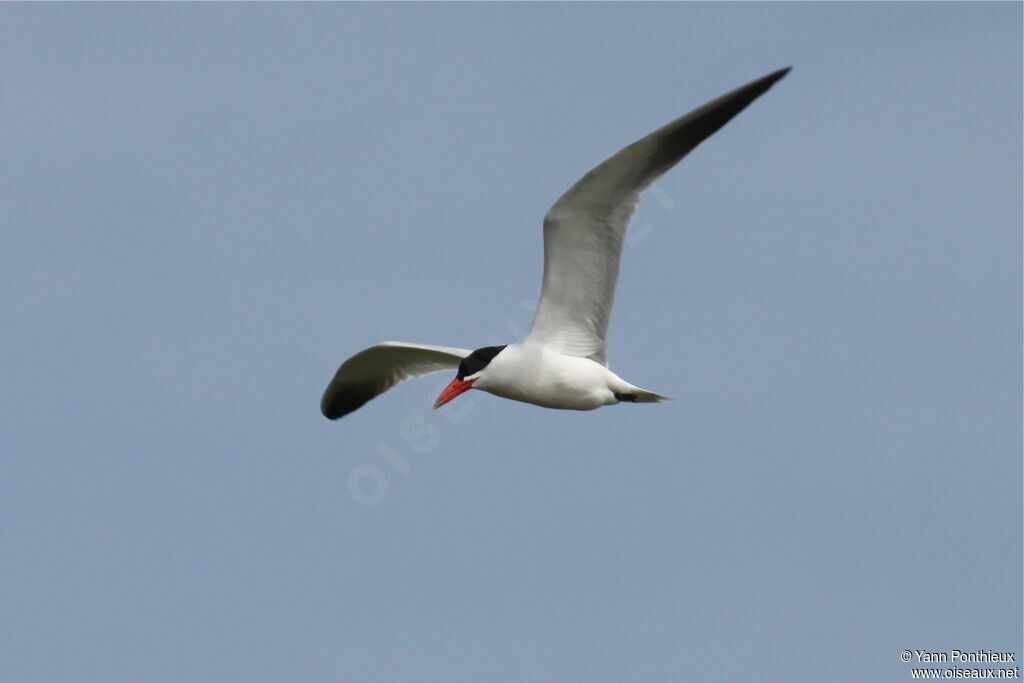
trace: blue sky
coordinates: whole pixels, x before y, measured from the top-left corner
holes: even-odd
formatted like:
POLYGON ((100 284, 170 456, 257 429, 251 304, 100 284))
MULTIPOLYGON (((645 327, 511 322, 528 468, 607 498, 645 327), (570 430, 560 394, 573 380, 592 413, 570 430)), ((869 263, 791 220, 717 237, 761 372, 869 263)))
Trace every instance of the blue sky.
POLYGON ((3 425, 0 464, 0 680, 47 681, 900 681, 911 678, 902 649, 1021 650, 1021 5, 1017 3, 667 4, 19 4, 0 7, 2 202, 3 425), (542 214, 579 175, 630 141, 733 87, 788 64, 794 72, 661 180, 640 208, 626 252, 610 336, 611 368, 632 382, 678 400, 580 413, 550 411, 471 392, 437 413, 429 409, 447 374, 405 384, 336 424, 319 416, 319 395, 344 357, 387 338, 474 348, 518 339, 540 286, 542 214))

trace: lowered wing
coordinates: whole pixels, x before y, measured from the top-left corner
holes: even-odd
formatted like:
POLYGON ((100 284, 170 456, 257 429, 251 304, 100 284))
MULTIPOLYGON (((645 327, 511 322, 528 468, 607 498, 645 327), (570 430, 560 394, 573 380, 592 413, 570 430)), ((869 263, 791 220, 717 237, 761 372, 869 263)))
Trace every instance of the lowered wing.
POLYGON ((354 411, 370 400, 405 380, 423 376, 446 370, 457 369, 462 359, 471 354, 470 350, 456 348, 397 342, 386 342, 366 349, 347 359, 340 367, 324 393, 321 404, 321 410, 325 417, 334 420, 354 411))

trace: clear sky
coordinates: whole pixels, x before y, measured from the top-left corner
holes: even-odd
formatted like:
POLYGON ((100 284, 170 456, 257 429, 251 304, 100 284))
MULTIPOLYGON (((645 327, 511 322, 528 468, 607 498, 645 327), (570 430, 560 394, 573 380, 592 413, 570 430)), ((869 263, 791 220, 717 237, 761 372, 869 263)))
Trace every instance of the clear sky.
POLYGON ((1021 81, 1022 4, 747 4, 6 4, 0 8, 0 149, 2 372, 0 410, 0 680, 7 682, 343 682, 910 681, 902 649, 1021 651, 1021 81), (319 415, 318 398, 341 360, 388 338, 471 348, 516 340, 529 323, 542 272, 541 216, 584 171, 629 142, 727 90, 788 64, 794 71, 666 176, 640 207, 626 252, 610 337, 610 366, 629 381, 678 400, 579 413, 551 411, 470 391, 441 413, 429 410, 448 373, 405 384, 336 424, 319 415))

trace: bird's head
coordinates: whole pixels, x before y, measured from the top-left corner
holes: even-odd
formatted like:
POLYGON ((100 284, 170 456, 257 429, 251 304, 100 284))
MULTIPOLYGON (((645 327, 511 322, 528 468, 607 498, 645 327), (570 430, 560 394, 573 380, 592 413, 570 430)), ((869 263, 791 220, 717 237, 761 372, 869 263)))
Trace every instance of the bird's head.
POLYGON ((505 347, 505 345, 485 347, 475 350, 461 361, 456 377, 442 392, 433 406, 435 410, 471 388, 476 381, 481 377, 494 357, 498 355, 505 347))

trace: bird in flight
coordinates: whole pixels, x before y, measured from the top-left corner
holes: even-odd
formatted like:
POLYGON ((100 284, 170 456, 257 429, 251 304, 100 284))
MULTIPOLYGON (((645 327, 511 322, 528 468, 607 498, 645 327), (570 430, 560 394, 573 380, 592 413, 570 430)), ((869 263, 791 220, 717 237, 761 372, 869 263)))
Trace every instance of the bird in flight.
POLYGON ((458 372, 434 403, 435 410, 471 388, 506 398, 555 409, 589 410, 622 402, 653 403, 670 399, 628 383, 607 368, 606 339, 625 234, 643 190, 787 74, 786 67, 726 93, 622 149, 587 173, 556 201, 544 218, 544 271, 541 295, 530 331, 522 342, 473 350, 402 342, 385 342, 366 349, 345 360, 324 392, 320 411, 331 420, 341 418, 403 381, 447 370, 458 372))

